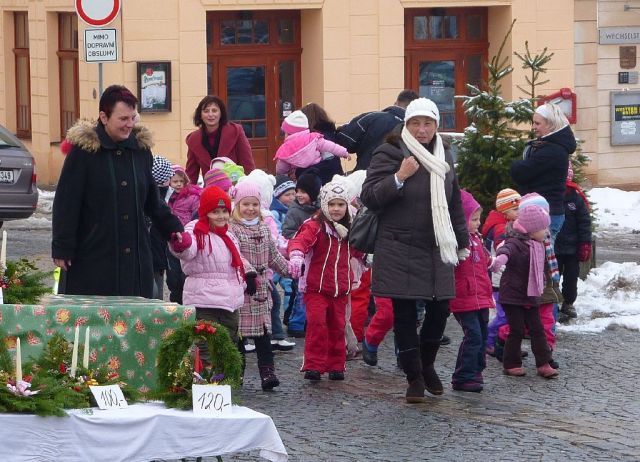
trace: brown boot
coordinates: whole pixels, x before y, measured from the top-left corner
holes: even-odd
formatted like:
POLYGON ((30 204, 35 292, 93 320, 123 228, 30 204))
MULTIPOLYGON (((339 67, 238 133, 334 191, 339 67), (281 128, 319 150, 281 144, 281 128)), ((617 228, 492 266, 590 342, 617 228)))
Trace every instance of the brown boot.
POLYGON ((443 386, 435 370, 434 365, 435 359, 441 343, 423 343, 421 346, 421 358, 422 372, 426 390, 431 394, 436 395, 442 395, 444 391, 443 386))
POLYGON ((263 391, 267 391, 279 386, 280 382, 275 374, 275 368, 272 364, 267 366, 260 366, 259 369, 261 380, 261 387, 263 391))
POLYGON ((421 403, 425 401, 424 394, 425 386, 418 349, 413 349, 399 352, 398 358, 406 375, 409 386, 406 391, 406 403, 421 403))

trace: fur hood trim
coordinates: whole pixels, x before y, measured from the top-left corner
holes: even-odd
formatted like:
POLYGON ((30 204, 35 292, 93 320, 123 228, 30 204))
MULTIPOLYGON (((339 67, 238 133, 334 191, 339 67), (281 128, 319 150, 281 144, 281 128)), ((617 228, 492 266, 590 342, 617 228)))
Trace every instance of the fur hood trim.
MULTIPOLYGON (((99 151, 101 145, 98 135, 96 131, 97 121, 85 120, 78 120, 67 132, 66 141, 86 151, 94 153, 99 151)), ((146 150, 150 150, 154 144, 151 132, 147 127, 137 123, 133 128, 132 132, 140 149, 146 150)))

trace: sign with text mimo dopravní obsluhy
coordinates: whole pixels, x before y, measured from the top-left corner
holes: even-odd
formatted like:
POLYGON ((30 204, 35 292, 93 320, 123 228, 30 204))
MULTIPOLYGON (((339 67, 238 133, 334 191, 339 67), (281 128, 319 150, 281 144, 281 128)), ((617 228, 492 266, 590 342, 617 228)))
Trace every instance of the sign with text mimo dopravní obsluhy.
POLYGON ((85 29, 85 41, 84 45, 85 49, 85 61, 88 63, 113 62, 117 62, 117 50, 116 29, 85 29))

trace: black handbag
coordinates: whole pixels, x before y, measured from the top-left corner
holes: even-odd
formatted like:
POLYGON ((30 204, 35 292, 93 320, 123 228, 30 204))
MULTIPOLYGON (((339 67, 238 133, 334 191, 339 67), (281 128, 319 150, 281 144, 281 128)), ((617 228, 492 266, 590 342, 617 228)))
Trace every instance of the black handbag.
POLYGON ((349 231, 349 242, 350 246, 362 252, 371 254, 374 253, 375 242, 377 233, 378 219, 378 215, 364 206, 359 209, 354 218, 349 231))

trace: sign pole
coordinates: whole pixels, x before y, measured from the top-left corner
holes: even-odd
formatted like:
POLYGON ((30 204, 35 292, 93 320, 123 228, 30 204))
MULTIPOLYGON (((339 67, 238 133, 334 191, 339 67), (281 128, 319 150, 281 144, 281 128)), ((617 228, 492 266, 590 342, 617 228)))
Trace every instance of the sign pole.
POLYGON ((99 61, 98 66, 98 83, 99 97, 101 97, 103 93, 104 89, 103 88, 103 63, 99 61))

